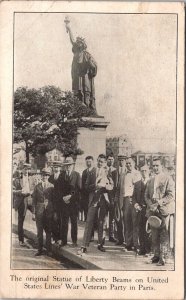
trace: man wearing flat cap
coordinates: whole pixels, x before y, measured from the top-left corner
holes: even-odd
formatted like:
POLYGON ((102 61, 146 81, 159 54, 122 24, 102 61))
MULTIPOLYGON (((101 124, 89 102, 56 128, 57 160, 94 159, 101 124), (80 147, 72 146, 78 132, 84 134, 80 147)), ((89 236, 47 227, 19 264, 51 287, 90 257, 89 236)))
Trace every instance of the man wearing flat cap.
POLYGON ((23 226, 26 213, 28 206, 28 197, 31 193, 30 183, 28 175, 28 170, 29 170, 31 166, 29 164, 25 163, 24 162, 23 168, 20 172, 18 171, 14 172, 13 177, 13 195, 14 207, 17 212, 18 210, 18 234, 19 242, 20 246, 25 246, 24 239, 24 233, 23 226))
POLYGON ((74 164, 75 164, 73 159, 71 156, 67 157, 66 156, 65 162, 62 164, 65 166, 65 170, 61 172, 59 178, 60 200, 61 211, 62 219, 62 223, 60 233, 60 238, 62 242, 62 246, 68 245, 67 244, 68 226, 69 220, 70 218, 71 224, 71 235, 73 246, 76 247, 77 245, 77 223, 78 211, 79 201, 81 186, 81 181, 80 174, 74 170, 74 164))
POLYGON ((155 176, 148 181, 145 193, 145 200, 147 207, 146 214, 148 218, 151 217, 149 221, 151 230, 152 240, 152 246, 154 254, 153 258, 151 259, 151 263, 157 263, 158 267, 164 265, 168 256, 169 248, 169 234, 168 232, 170 215, 175 213, 175 190, 174 183, 171 177, 165 174, 163 171, 162 159, 159 157, 153 159, 153 169, 155 176), (159 226, 157 226, 158 222, 157 222, 159 218, 159 226), (153 216, 155 217, 153 223, 153 216))
POLYGON ((47 254, 48 256, 52 256, 51 249, 51 238, 52 224, 53 212, 54 214, 53 207, 53 195, 54 195, 53 191, 54 189, 48 181, 48 179, 50 175, 50 173, 48 169, 43 169, 41 172, 41 181, 35 186, 34 191, 32 195, 33 199, 33 220, 36 220, 37 233, 38 243, 38 250, 35 255, 35 256, 39 256, 43 254, 43 231, 47 232, 46 233, 46 244, 47 254))

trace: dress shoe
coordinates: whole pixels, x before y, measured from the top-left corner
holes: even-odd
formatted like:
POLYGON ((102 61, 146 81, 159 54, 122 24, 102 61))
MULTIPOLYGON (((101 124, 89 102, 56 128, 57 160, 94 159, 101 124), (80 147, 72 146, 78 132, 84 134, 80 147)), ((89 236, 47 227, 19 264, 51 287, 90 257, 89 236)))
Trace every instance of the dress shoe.
POLYGON ((157 266, 164 266, 165 264, 165 260, 162 258, 160 258, 157 264, 157 266))
POLYGON ((104 247, 102 246, 104 245, 98 245, 98 247, 97 247, 99 251, 104 252, 106 251, 104 247))
POLYGON ((121 241, 117 241, 115 245, 120 246, 118 245, 123 245, 123 242, 121 241))
POLYGON ((133 246, 126 246, 125 249, 126 247, 127 251, 131 251, 135 249, 131 247, 133 246))
POLYGON ((152 265, 154 263, 158 263, 160 258, 157 256, 153 256, 151 260, 152 265))
POLYGON ((43 255, 43 251, 42 250, 38 250, 35 254, 35 256, 39 256, 43 255))
POLYGON ((47 251, 46 254, 47 256, 52 257, 53 257, 53 255, 51 251, 47 251))
POLYGON ((87 248, 85 247, 80 247, 82 248, 78 250, 77 255, 81 255, 87 253, 87 248))
POLYGON ((59 245, 63 244, 62 243, 62 241, 61 240, 57 240, 55 243, 59 245))
POLYGON ((26 245, 23 241, 19 241, 19 245, 22 247, 26 247, 26 245))
POLYGON ((139 249, 139 248, 134 247, 134 251, 136 255, 139 255, 140 250, 139 249))
POLYGON ((76 243, 72 243, 72 247, 74 248, 78 247, 78 244, 76 243))
POLYGON ((146 252, 142 250, 139 250, 138 255, 143 256, 147 253, 146 252))
POLYGON ((109 240, 111 242, 116 243, 117 241, 114 237, 110 237, 109 240))
POLYGON ((105 243, 105 236, 102 240, 101 244, 99 245, 103 246, 105 243))
POLYGON ((87 253, 87 248, 85 247, 81 247, 81 252, 83 253, 87 253))
POLYGON ((67 245, 67 243, 65 242, 61 242, 60 247, 63 247, 67 245))

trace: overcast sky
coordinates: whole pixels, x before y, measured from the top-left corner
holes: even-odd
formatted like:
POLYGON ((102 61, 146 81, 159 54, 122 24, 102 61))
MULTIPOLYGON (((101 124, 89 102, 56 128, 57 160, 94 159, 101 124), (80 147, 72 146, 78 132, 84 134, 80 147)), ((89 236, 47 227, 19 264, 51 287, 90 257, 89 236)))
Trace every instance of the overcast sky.
MULTIPOLYGON (((86 38, 88 50, 98 63, 98 73, 95 79, 96 99, 98 113, 104 116, 111 123, 107 129, 107 135, 114 135, 127 134, 136 150, 149 151, 174 152, 176 141, 175 137, 176 127, 176 15, 163 14, 77 14, 68 14, 71 21, 71 27, 75 37, 80 36, 86 38)), ((65 90, 71 90, 71 72, 72 54, 70 41, 64 25, 65 13, 20 13, 15 15, 14 73, 14 85, 15 89, 20 86, 37 87, 48 85, 55 85, 65 90)))

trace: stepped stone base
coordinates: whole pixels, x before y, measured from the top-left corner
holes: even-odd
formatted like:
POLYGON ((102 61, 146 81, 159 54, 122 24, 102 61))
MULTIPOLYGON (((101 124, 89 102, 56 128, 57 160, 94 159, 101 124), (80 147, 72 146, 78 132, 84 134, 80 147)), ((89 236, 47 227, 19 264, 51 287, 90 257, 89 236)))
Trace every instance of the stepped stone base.
POLYGON ((106 129, 110 122, 106 122, 104 117, 85 117, 87 118, 82 118, 86 121, 92 122, 93 124, 93 128, 80 127, 78 130, 79 133, 77 138, 78 148, 82 149, 85 152, 81 155, 78 155, 76 161, 75 170, 81 173, 86 168, 85 161, 86 156, 90 156, 89 155, 93 156, 96 165, 96 162, 98 155, 102 153, 106 155, 106 129))

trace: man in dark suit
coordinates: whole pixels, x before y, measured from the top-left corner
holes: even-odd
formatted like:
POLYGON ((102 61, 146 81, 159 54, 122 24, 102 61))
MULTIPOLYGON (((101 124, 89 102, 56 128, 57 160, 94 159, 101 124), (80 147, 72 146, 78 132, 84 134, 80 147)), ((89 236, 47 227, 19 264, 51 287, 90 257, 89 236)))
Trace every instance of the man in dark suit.
POLYGON ((39 256, 43 254, 43 230, 45 230, 46 234, 46 244, 47 254, 48 256, 52 256, 51 249, 51 240, 52 224, 52 220, 54 212, 53 207, 53 201, 54 189, 48 181, 50 174, 49 170, 45 169, 43 169, 41 173, 41 181, 35 186, 34 191, 32 195, 33 201, 33 214, 32 219, 36 221, 37 232, 38 244, 38 250, 35 255, 35 256, 39 256))
POLYGON ((154 255, 151 261, 153 263, 157 263, 158 267, 164 265, 166 261, 165 260, 168 255, 169 245, 169 235, 168 231, 170 215, 175 213, 175 189, 174 182, 170 176, 166 175, 163 171, 163 167, 161 158, 153 158, 153 169, 155 176, 148 181, 145 193, 145 201, 147 205, 146 215, 149 217, 148 221, 150 224, 152 239, 152 246, 154 255), (159 221, 159 225, 154 226, 155 222, 153 220, 159 221))
POLYGON ((107 191, 113 189, 113 184, 112 180, 108 175, 108 173, 105 167, 106 165, 106 157, 104 154, 100 154, 97 161, 97 168, 91 171, 88 175, 86 185, 86 189, 89 193, 89 204, 87 218, 84 232, 83 241, 80 253, 86 253, 91 237, 94 221, 96 214, 99 209, 98 226, 98 250, 105 252, 104 244, 105 238, 103 238, 103 227, 105 222, 105 218, 108 211, 109 201, 108 195, 107 191))
POLYGON ((51 174, 48 180, 54 187, 54 199, 53 203, 54 207, 54 216, 52 224, 52 234, 53 238, 55 241, 56 242, 60 240, 60 231, 62 219, 61 213, 60 213, 62 210, 60 206, 61 205, 60 198, 60 188, 59 179, 61 167, 62 163, 60 162, 54 161, 52 164, 53 172, 52 176, 51 174))
POLYGON ((64 246, 67 245, 68 223, 70 217, 71 225, 71 235, 73 246, 76 247, 77 245, 77 224, 78 210, 80 194, 81 184, 81 180, 80 175, 78 172, 74 171, 74 161, 72 157, 67 157, 64 163, 65 169, 60 175, 59 177, 60 197, 61 205, 62 223, 60 235, 61 241, 62 239, 62 244, 60 245, 64 246))
POLYGON ((134 185, 134 189, 132 201, 133 207, 132 215, 133 229, 133 244, 136 251, 139 255, 144 255, 150 251, 150 246, 149 244, 148 235, 146 231, 146 223, 147 221, 146 212, 145 191, 147 183, 149 179, 149 168, 147 165, 143 165, 140 170, 142 177, 140 181, 137 181, 134 185))
POLYGON ((13 175, 13 206, 16 211, 18 211, 18 234, 19 242, 20 246, 25 246, 24 239, 24 233, 23 226, 26 213, 28 206, 28 197, 31 193, 30 183, 28 175, 28 170, 30 169, 30 165, 26 163, 25 163, 23 167, 22 173, 22 177, 19 171, 15 171, 13 175))
POLYGON ((87 168, 82 172, 82 181, 81 198, 81 207, 84 213, 85 218, 85 222, 87 218, 88 206, 89 194, 87 190, 86 189, 86 185, 87 179, 89 172, 90 172, 94 169, 93 164, 93 158, 92 156, 88 156, 84 159, 86 160, 86 164, 87 168))

